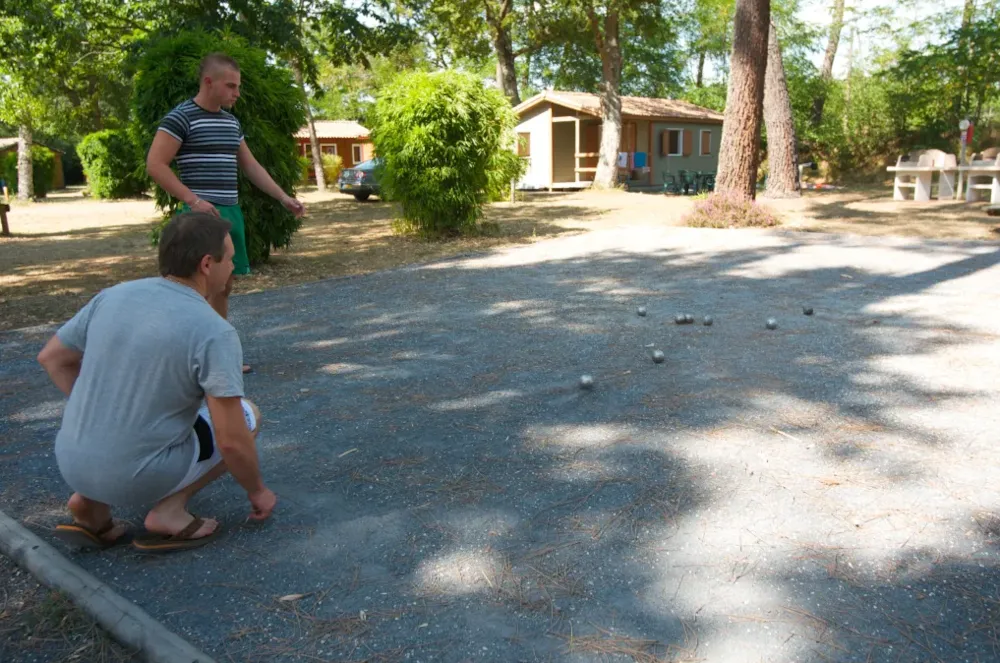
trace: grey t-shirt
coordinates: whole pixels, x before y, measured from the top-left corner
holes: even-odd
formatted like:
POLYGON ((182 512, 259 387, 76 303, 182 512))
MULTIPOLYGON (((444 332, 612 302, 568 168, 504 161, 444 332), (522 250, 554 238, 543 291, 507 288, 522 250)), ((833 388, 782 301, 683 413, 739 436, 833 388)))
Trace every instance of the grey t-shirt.
POLYGON ((72 489, 93 500, 119 506, 139 506, 161 500, 181 482, 190 468, 197 444, 191 432, 204 397, 243 397, 242 348, 236 330, 193 288, 162 278, 149 278, 116 285, 99 293, 56 333, 62 343, 83 353, 82 367, 64 411, 62 426, 56 438, 55 453, 61 473, 72 489))

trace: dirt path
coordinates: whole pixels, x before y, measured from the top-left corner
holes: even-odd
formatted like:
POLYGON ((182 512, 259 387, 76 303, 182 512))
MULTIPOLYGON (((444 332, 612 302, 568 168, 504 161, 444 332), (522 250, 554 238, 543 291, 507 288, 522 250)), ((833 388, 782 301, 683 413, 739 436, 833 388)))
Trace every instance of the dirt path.
MULTIPOLYGON (((251 525, 244 491, 229 478, 197 497, 192 507, 225 523, 221 539, 193 553, 152 559, 123 548, 71 558, 217 659, 256 663, 318 661, 710 661, 714 663, 878 663, 995 660, 1000 641, 999 465, 996 448, 1000 391, 1000 247, 984 243, 788 232, 679 229, 632 225, 416 267, 244 296, 234 300, 233 319, 256 369, 246 382, 266 421, 258 443, 264 475, 281 500, 272 521, 251 525), (715 316, 714 326, 675 324, 679 312, 715 316), (594 375, 594 390, 577 388, 582 373, 594 375), (654 348, 667 354, 662 365, 649 360, 654 348)), ((66 492, 50 454, 64 401, 34 361, 43 333, 0 332, 0 439, 0 502, 43 538, 61 518, 66 492)), ((118 516, 140 523, 142 511, 122 510, 118 516)))
MULTIPOLYGON (((623 225, 678 225, 693 203, 690 198, 588 191, 563 194, 529 194, 521 203, 493 205, 487 209, 486 220, 496 223, 496 235, 437 243, 395 236, 390 225, 397 208, 382 202, 358 203, 347 195, 303 193, 310 214, 288 248, 275 251, 269 263, 238 283, 237 292, 250 292, 337 276, 367 273, 438 258, 565 234, 623 225)), ((125 280, 155 275, 155 254, 148 235, 158 216, 151 200, 104 203, 83 199, 78 190, 54 195, 44 203, 15 206, 10 218, 14 238, 0 238, 0 330, 65 321, 99 290, 125 280)), ((781 213, 785 229, 988 240, 998 238, 981 205, 935 202, 924 204, 892 202, 881 189, 851 193, 810 193, 798 200, 768 202, 781 213)))

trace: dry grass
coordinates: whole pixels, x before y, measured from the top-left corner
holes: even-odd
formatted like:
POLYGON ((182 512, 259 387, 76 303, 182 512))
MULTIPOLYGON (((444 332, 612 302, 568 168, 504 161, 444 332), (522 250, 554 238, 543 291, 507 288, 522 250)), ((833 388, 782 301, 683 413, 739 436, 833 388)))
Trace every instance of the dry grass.
POLYGON ((615 633, 611 630, 595 626, 596 633, 582 636, 571 633, 555 635, 565 640, 567 653, 581 653, 599 656, 601 660, 608 660, 612 657, 621 657, 630 658, 637 663, 693 663, 704 659, 696 657, 694 653, 697 648, 697 637, 693 629, 685 622, 685 642, 682 646, 672 645, 665 645, 655 640, 637 638, 615 633))
POLYGON ((132 663, 141 660, 138 655, 121 646, 63 595, 43 587, 6 557, 0 555, 0 661, 30 660, 39 662, 64 663, 132 663))
MULTIPOLYGON (((303 596, 299 599, 285 601, 277 600, 257 606, 270 615, 267 627, 246 628, 230 633, 227 640, 226 660, 243 663, 264 663, 278 659, 327 663, 342 660, 376 663, 393 663, 404 660, 416 645, 376 651, 369 647, 367 640, 381 624, 400 618, 406 613, 396 611, 384 612, 364 612, 327 617, 320 614, 326 597, 331 593, 332 589, 303 596), (276 620, 292 627, 294 636, 286 638, 273 638, 271 620, 276 620)), ((422 649, 435 643, 421 643, 422 649)))
POLYGON ((799 199, 763 201, 781 213, 783 228, 813 232, 853 233, 868 235, 896 235, 944 239, 999 240, 997 221, 986 214, 986 203, 966 203, 961 201, 899 202, 892 200, 891 186, 879 187, 869 186, 834 192, 808 193, 799 199))
MULTIPOLYGON (((308 206, 308 216, 290 247, 274 252, 271 262, 237 284, 238 294, 341 276, 359 274, 597 228, 627 224, 678 225, 693 204, 690 198, 592 191, 526 195, 520 202, 491 205, 485 219, 495 225, 495 234, 438 242, 394 235, 390 224, 398 208, 383 202, 360 203, 337 193, 306 192, 301 196, 308 206)), ((14 237, 0 239, 0 330, 62 322, 101 289, 125 280, 155 275, 155 254, 147 236, 158 216, 151 201, 99 202, 83 199, 78 190, 68 190, 39 203, 15 205, 9 217, 14 237)), ((809 193, 799 200, 766 201, 782 216, 784 229, 988 240, 1000 238, 993 230, 995 222, 983 212, 984 205, 955 202, 899 203, 891 201, 888 187, 843 193, 809 193)))

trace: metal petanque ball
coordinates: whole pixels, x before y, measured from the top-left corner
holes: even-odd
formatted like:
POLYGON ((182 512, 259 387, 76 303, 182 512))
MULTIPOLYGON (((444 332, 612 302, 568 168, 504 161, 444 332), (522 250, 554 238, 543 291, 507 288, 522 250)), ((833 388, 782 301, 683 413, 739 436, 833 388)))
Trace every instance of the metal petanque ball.
POLYGON ((769 318, 766 322, 766 328, 770 330, 774 330, 778 328, 778 324, 776 320, 773 318, 769 318))
POLYGON ((592 389, 594 382, 592 376, 588 375, 581 375, 579 383, 581 389, 588 390, 592 389))
POLYGON ((804 315, 809 316, 813 315, 813 308, 811 307, 803 307, 803 311, 804 315))
POLYGON ((710 316, 704 316, 703 321, 703 325, 707 326, 711 326, 713 323, 713 318, 710 316))
POLYGON ((692 324, 694 321, 694 316, 690 314, 685 314, 685 323, 688 324, 692 324))
POLYGON ((647 314, 647 309, 644 307, 638 307, 637 311, 637 315, 641 317, 645 317, 647 314))
POLYGON ((686 323, 687 320, 685 315, 683 314, 678 314, 675 318, 675 323, 679 325, 683 324, 687 324, 686 323))
POLYGON ((655 350, 652 355, 653 362, 659 364, 664 362, 665 356, 663 352, 659 350, 655 350))

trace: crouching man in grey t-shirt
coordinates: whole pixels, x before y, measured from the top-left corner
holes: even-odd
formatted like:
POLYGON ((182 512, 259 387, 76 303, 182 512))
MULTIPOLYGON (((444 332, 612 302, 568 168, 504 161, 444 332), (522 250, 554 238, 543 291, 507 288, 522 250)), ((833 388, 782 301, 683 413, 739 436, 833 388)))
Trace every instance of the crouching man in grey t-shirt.
POLYGON ((159 245, 159 268, 162 276, 123 283, 100 292, 51 338, 38 357, 57 387, 69 396, 54 451, 61 473, 74 492, 68 504, 74 523, 57 526, 55 534, 71 544, 100 549, 125 539, 125 527, 111 519, 111 506, 151 507, 144 522, 147 533, 134 539, 133 546, 148 552, 178 550, 204 544, 217 534, 218 522, 193 516, 186 509, 189 498, 228 471, 247 492, 254 521, 269 518, 277 499, 262 481, 255 442, 261 418, 256 406, 243 398, 242 349, 236 330, 211 307, 206 298, 223 291, 232 272, 234 250, 228 221, 201 212, 177 215, 164 228, 159 245))

